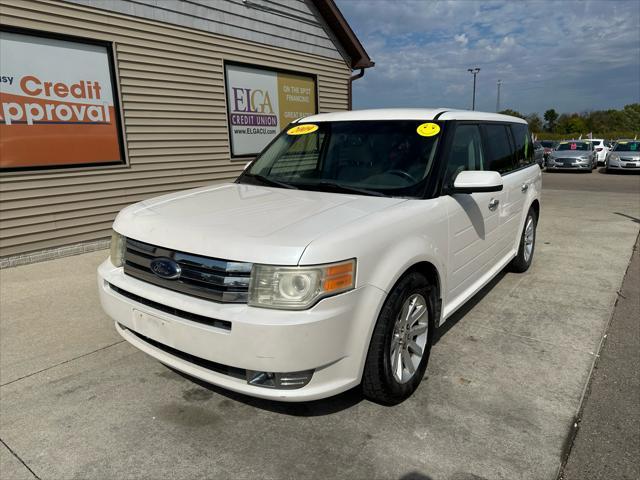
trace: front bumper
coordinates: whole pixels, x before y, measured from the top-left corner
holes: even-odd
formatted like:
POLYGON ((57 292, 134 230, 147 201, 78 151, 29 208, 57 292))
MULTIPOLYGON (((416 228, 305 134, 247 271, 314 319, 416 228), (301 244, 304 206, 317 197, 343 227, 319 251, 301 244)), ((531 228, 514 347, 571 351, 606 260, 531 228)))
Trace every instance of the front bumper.
POLYGON ((551 164, 551 160, 547 160, 547 167, 546 165, 547 170, 559 170, 588 171, 592 169, 591 164, 587 163, 560 164, 552 163, 551 164))
POLYGON ((230 390, 261 398, 289 401, 305 401, 329 397, 360 384, 370 337, 385 296, 382 290, 369 285, 320 301, 315 307, 305 311, 286 311, 250 307, 244 304, 222 304, 196 298, 146 283, 126 275, 107 260, 98 268, 98 286, 101 303, 107 314, 115 320, 117 330, 125 340, 161 362, 189 375, 230 390), (299 389, 279 389, 250 385, 242 375, 232 375, 207 367, 207 362, 229 367, 230 371, 296 372, 314 369, 310 382, 299 389), (215 326, 198 322, 198 316, 219 320, 215 326), (127 292, 127 296, 118 293, 117 289, 127 292), (134 301, 136 296, 146 302, 134 301), (196 321, 188 319, 191 314, 196 321))
POLYGON ((632 171, 640 171, 640 161, 628 161, 622 160, 620 161, 616 161, 614 162, 610 161, 606 164, 606 168, 611 170, 613 169, 617 170, 632 171))

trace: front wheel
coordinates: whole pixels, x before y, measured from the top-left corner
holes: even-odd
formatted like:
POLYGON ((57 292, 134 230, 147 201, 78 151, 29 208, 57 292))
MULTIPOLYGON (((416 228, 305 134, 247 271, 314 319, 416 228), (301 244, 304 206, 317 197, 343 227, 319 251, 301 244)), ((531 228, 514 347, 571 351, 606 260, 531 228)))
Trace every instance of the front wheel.
POLYGON ((530 208, 527 215, 521 237, 517 255, 512 261, 510 266, 512 271, 518 273, 522 273, 528 270, 532 262, 535 248, 537 221, 538 220, 536 212, 531 208, 530 208))
POLYGON ((428 362, 435 326, 435 291, 424 275, 417 272, 410 272, 400 279, 389 294, 378 318, 371 340, 362 379, 362 391, 367 398, 381 404, 392 405, 400 403, 414 392, 422 380, 428 362))

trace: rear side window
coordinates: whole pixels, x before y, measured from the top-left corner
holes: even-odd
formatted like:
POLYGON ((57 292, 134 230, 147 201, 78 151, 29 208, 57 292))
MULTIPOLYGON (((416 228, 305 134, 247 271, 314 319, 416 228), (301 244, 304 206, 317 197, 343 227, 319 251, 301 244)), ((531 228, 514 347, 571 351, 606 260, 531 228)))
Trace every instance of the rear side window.
POLYGON ((487 155, 487 163, 486 170, 492 171, 496 171, 502 174, 507 173, 515 169, 515 157, 513 147, 510 140, 507 126, 498 124, 488 124, 484 126, 486 144, 488 148, 487 155))
POLYGON ((526 124, 515 123, 510 126, 515 144, 516 162, 516 168, 524 167, 532 164, 535 162, 530 133, 526 124))

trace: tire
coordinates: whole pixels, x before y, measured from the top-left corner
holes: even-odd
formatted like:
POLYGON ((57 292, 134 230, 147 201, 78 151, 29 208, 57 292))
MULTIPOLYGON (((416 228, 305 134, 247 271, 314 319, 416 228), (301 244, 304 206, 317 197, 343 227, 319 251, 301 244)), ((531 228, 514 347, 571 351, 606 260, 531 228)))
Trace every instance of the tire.
POLYGON ((417 272, 409 272, 400 279, 389 294, 383 306, 374 329, 367 356, 361 386, 364 396, 374 402, 386 405, 395 405, 406 399, 416 390, 424 375, 427 365, 435 330, 435 289, 423 275, 417 272), (415 324, 414 328, 401 328, 404 318, 409 318, 408 326, 415 324), (415 351, 416 346, 423 351, 421 358, 415 351), (424 331, 413 338, 412 333, 424 331), (394 344, 396 348, 392 356, 392 349, 394 344), (399 365, 394 374, 393 367, 399 365), (423 306, 422 310, 414 307, 423 306))
POLYGON ((527 271, 531 265, 535 250, 536 230, 538 217, 536 213, 531 207, 527 214, 523 229, 521 235, 517 256, 513 259, 510 265, 510 270, 517 273, 522 273, 527 271), (524 238, 529 235, 528 230, 531 221, 532 230, 530 240, 530 250, 526 248, 525 242, 528 241, 524 238))

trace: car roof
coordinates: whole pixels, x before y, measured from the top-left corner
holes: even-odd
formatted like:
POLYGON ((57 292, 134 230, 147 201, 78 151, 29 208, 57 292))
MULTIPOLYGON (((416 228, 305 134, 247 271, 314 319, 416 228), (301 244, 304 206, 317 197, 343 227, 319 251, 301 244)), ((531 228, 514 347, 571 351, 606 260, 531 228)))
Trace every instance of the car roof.
POLYGON ((301 118, 294 122, 350 121, 383 120, 422 120, 426 121, 443 120, 470 120, 497 121, 527 124, 525 120, 518 117, 486 112, 440 108, 385 108, 381 109, 369 109, 334 112, 317 114, 301 118))

